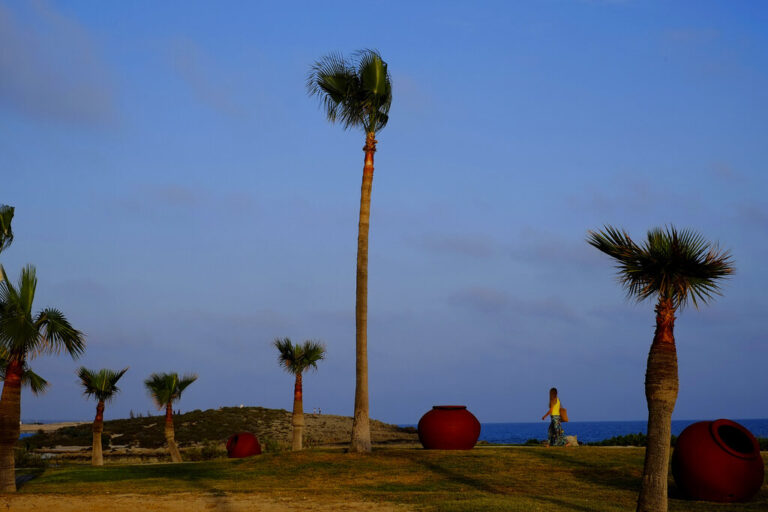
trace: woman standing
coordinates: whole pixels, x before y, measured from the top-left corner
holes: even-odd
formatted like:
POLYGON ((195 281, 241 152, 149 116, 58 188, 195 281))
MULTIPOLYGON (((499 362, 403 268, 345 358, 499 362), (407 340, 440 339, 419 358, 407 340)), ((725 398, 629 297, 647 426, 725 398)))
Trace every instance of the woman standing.
POLYGON ((561 406, 557 389, 553 387, 550 389, 549 396, 549 410, 542 418, 543 421, 548 416, 552 417, 548 430, 548 434, 549 446, 565 446, 567 442, 561 424, 561 406))

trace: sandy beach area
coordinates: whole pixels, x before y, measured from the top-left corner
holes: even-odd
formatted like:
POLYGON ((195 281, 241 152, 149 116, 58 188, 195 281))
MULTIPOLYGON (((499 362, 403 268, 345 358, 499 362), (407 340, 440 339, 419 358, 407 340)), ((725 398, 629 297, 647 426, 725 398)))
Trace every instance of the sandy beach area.
POLYGON ((35 433, 41 430, 45 432, 50 432, 66 427, 77 426, 88 422, 62 422, 58 423, 38 424, 20 424, 20 433, 35 433))
POLYGON ((166 496, 150 496, 137 494, 76 496, 60 495, 39 495, 35 496, 17 495, 0 497, 0 509, 4 512, 92 512, 133 512, 137 510, 148 512, 208 512, 218 510, 230 512, 282 512, 305 511, 310 512, 355 511, 388 512, 407 512, 414 509, 406 506, 368 502, 332 501, 325 499, 321 503, 304 496, 272 498, 256 495, 213 496, 209 494, 195 494, 185 493, 166 496))

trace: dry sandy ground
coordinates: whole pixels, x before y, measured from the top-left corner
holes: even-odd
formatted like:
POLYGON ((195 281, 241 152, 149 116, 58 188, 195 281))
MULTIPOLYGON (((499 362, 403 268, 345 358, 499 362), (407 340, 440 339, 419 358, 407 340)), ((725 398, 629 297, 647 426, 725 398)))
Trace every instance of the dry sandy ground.
POLYGON ((346 501, 332 502, 326 500, 322 502, 314 502, 305 497, 275 499, 256 495, 215 496, 192 494, 176 494, 168 496, 150 496, 135 494, 126 495, 92 496, 74 496, 62 495, 30 496, 24 495, 0 496, 0 512, 137 512, 209 512, 213 511, 232 512, 333 512, 338 511, 349 512, 360 511, 383 512, 407 512, 414 509, 398 505, 346 501))
POLYGON ((62 423, 38 424, 21 424, 20 429, 21 433, 35 433, 41 430, 45 432, 55 431, 61 428, 80 425, 84 422, 60 422, 62 423))

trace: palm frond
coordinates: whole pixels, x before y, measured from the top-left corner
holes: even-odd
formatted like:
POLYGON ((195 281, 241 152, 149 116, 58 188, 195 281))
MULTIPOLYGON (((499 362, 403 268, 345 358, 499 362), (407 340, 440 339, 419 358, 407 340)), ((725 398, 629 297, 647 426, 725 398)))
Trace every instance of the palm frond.
POLYGON ((14 216, 15 208, 7 205, 0 205, 0 252, 7 248, 12 244, 14 237, 12 229, 12 220, 14 216))
POLYGON ((49 386, 49 382, 28 368, 27 368, 22 375, 22 385, 27 387, 31 390, 33 394, 38 395, 45 393, 49 386))
POLYGON ((64 315, 60 310, 53 308, 46 308, 39 313, 35 322, 41 332, 42 349, 47 352, 59 353, 63 350, 73 358, 77 358, 85 351, 85 339, 83 334, 79 331, 73 328, 64 315))
POLYGON ((274 340, 273 345, 278 349, 278 364, 289 373, 296 375, 300 374, 310 368, 317 369, 317 363, 325 357, 326 350, 324 344, 321 342, 313 340, 308 340, 301 344, 293 344, 289 338, 278 339, 274 340))
POLYGON ((180 399, 182 392, 193 382, 197 379, 197 375, 193 374, 186 374, 180 379, 177 373, 152 373, 149 378, 144 381, 145 386, 153 399, 157 407, 161 408, 180 399))
POLYGON ((690 229, 679 231, 673 226, 650 229, 642 246, 635 243, 626 232, 606 225, 601 232, 588 231, 587 242, 616 260, 617 274, 629 297, 640 301, 657 296, 662 299, 671 299, 675 308, 682 308, 690 301, 697 309, 700 304, 706 304, 716 295, 720 295, 719 280, 729 276, 735 271, 730 252, 721 250, 717 244, 708 242, 703 236, 690 229))
POLYGON ((119 371, 115 371, 110 369, 102 369, 98 371, 90 370, 84 367, 80 367, 77 371, 78 376, 84 389, 84 395, 94 397, 99 401, 111 401, 120 390, 116 385, 119 380, 127 371, 127 367, 119 371))
MULTIPOLYGON (((38 395, 44 393, 49 386, 49 383, 43 378, 30 369, 30 368, 26 362, 24 362, 22 367, 21 384, 23 387, 27 387, 31 390, 33 394, 38 395)), ((9 357, 8 352, 0 347, 0 382, 5 381, 7 368, 9 357)))
POLYGON ((387 70, 387 65, 381 58, 380 54, 374 50, 362 50, 355 53, 352 61, 347 61, 340 53, 334 53, 324 56, 311 67, 307 77, 306 84, 309 95, 319 97, 328 120, 334 123, 339 122, 346 129, 361 126, 367 132, 375 132, 386 126, 392 96, 391 87, 391 78, 387 70))

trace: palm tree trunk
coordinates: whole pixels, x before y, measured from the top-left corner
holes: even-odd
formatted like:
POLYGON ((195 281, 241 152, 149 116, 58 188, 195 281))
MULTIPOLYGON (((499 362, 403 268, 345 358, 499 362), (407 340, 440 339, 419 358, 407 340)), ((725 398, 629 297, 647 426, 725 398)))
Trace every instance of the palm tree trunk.
POLYGON ((177 463, 182 461, 181 455, 175 441, 175 434, 173 422, 173 418, 172 403, 169 402, 166 406, 166 412, 164 432, 172 462, 177 463))
POLYGON ((649 413, 647 444, 642 481, 636 512, 666 512, 668 508, 668 479, 671 433, 671 418, 678 392, 678 367, 674 335, 675 309, 671 300, 660 298, 656 310, 656 329, 653 343, 649 354, 646 373, 645 387, 649 413))
POLYGON ((15 476, 14 445, 19 438, 20 430, 20 418, 21 380, 23 369, 23 361, 11 357, 6 370, 6 374, 0 399, 0 493, 11 493, 16 491, 15 476))
POLYGON ((367 344, 367 303, 368 281, 368 242, 371 192, 374 168, 374 155, 376 147, 375 133, 369 132, 366 136, 364 169, 361 190, 358 236, 357 269, 356 284, 356 383, 355 392, 354 415, 350 451, 355 452, 371 452, 369 408, 367 344))
POLYGON ((293 429, 292 450, 297 451, 302 450, 303 432, 304 425, 303 404, 302 379, 302 373, 297 373, 295 380, 294 400, 292 422, 293 429))
POLYGON ((99 401, 97 406, 96 415, 92 427, 93 437, 92 460, 92 466, 101 466, 105 463, 103 462, 102 445, 103 419, 104 405, 104 401, 99 401))

